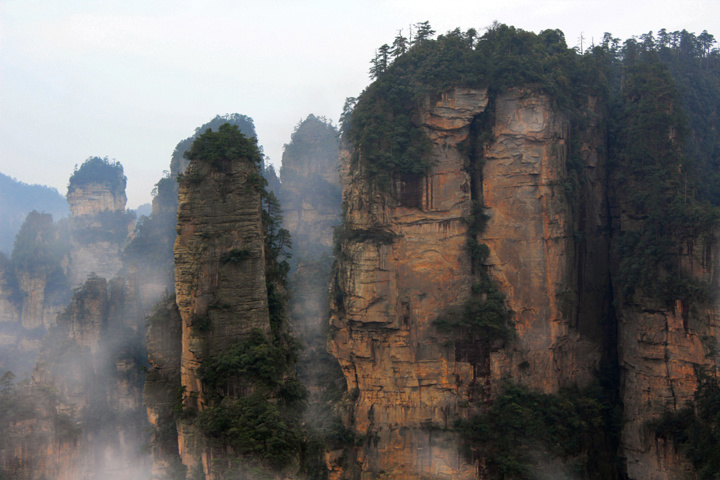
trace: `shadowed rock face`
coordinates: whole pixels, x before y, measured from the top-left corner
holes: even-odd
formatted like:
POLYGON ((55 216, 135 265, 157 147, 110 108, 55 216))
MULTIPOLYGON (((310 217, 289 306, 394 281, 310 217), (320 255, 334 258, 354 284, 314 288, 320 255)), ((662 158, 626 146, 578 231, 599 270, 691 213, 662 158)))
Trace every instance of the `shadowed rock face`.
POLYGON ((279 197, 282 204, 284 225, 291 233, 293 240, 293 253, 297 257, 317 256, 331 252, 333 236, 333 227, 339 224, 341 193, 339 169, 337 131, 332 125, 310 114, 307 119, 300 123, 293 134, 291 143, 286 145, 283 155, 281 172, 282 188, 279 197))
MULTIPOLYGON (((692 477, 695 473, 685 457, 677 453, 671 439, 658 437, 648 423, 667 412, 683 409, 693 399, 698 383, 698 371, 714 372, 717 368, 719 359, 716 347, 720 332, 720 318, 718 314, 718 261, 719 257, 717 232, 708 246, 697 240, 687 242, 679 253, 683 269, 710 285, 711 299, 709 305, 697 306, 692 310, 678 301, 673 308, 642 294, 635 294, 632 302, 624 301, 617 310, 618 356, 622 372, 623 427, 621 440, 629 478, 667 480, 692 477)), ((630 191, 618 191, 611 195, 614 228, 620 231, 631 231, 637 228, 637 216, 632 207, 630 191)))
MULTIPOLYGON (((562 387, 591 384, 601 365, 619 365, 616 394, 625 412, 618 453, 629 478, 671 480, 692 471, 667 439, 657 438, 647 422, 685 406, 697 388, 697 367, 715 368, 718 356, 711 343, 719 335, 716 302, 693 312, 680 303, 671 308, 636 293, 634 302, 618 298, 617 274, 620 262, 611 248, 618 233, 637 228, 638 216, 632 211, 632 192, 614 189, 619 180, 607 175, 605 162, 606 136, 602 125, 603 105, 597 98, 588 97, 582 129, 572 123, 543 95, 531 88, 514 88, 489 99, 484 90, 458 88, 424 107, 417 118, 432 142, 433 167, 426 176, 395 176, 391 186, 383 189, 363 175, 363 159, 350 166, 348 152, 341 154, 343 195, 347 208, 338 262, 329 347, 342 366, 349 388, 356 393, 349 423, 368 439, 355 457, 362 478, 477 478, 478 466, 457 454, 458 437, 443 428, 476 412, 469 405, 491 401, 502 389, 502 380, 510 380, 544 393, 557 393, 562 387), (477 241, 490 249, 483 267, 505 295, 505 303, 512 313, 515 335, 507 341, 477 342, 439 333, 432 322, 468 298, 475 277, 468 249, 468 221, 474 201, 484 206, 489 219, 477 241), (569 161, 570 142, 576 142, 575 160, 569 161)), ((680 253, 683 269, 718 290, 716 242, 689 242, 680 253)), ((346 474, 338 464, 331 466, 334 479, 346 474)))
MULTIPOLYGON (((355 429, 370 438, 356 456, 364 474, 382 478, 476 478, 476 467, 458 454, 457 437, 441 429, 470 414, 468 400, 489 399, 499 389, 501 379, 510 378, 544 392, 555 392, 563 385, 588 383, 600 359, 601 331, 580 332, 576 309, 570 308, 580 295, 591 296, 578 281, 577 261, 588 263, 588 258, 577 258, 573 230, 579 228, 563 187, 569 130, 567 120, 553 109, 548 98, 530 89, 514 89, 497 96, 492 106, 485 90, 458 88, 421 112, 421 122, 433 144, 434 166, 427 176, 396 178, 390 192, 378 191, 362 174, 362 158, 343 180, 347 231, 385 231, 384 240, 346 238, 342 243, 336 280, 340 299, 335 300, 329 347, 341 364, 350 389, 357 389, 353 420, 355 429), (474 276, 467 248, 468 220, 474 201, 484 204, 491 219, 478 241, 489 246, 491 253, 486 266, 506 296, 509 309, 514 313, 516 338, 505 346, 501 342, 468 350, 437 331, 432 323, 440 314, 468 299, 474 276), (472 122, 492 112, 491 139, 473 159, 462 144, 478 134, 472 122)), ((581 194, 597 204, 590 209, 594 216, 582 228, 593 229, 601 225, 601 192, 593 183, 581 194)), ((591 145, 587 146, 597 164, 587 173, 595 183, 604 172, 591 145)), ((591 238, 590 249, 602 249, 602 239, 591 238)), ((600 267, 600 277, 585 284, 602 283, 606 277, 600 267)), ((596 325, 599 311, 583 322, 596 325)))

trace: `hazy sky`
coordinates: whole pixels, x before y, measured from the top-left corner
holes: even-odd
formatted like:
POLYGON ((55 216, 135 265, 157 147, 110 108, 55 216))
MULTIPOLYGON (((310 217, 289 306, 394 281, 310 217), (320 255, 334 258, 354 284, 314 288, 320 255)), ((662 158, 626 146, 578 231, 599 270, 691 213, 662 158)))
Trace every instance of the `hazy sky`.
POLYGON ((699 34, 703 29, 720 38, 720 0, 384 0, 267 0, 263 1, 225 0, 186 1, 180 0, 0 0, 0 171, 25 182, 52 185, 63 193, 74 167, 90 156, 107 156, 122 162, 128 177, 129 208, 149 201, 152 188, 167 167, 175 145, 217 114, 240 112, 254 119, 260 143, 276 168, 295 125, 310 113, 337 121, 346 97, 357 96, 368 83, 369 62, 378 46, 392 41, 399 28, 407 35, 408 25, 427 20, 438 33, 473 27, 481 32, 495 20, 535 32, 552 27, 564 30, 569 47, 578 45, 581 31, 586 43, 599 40, 606 31, 624 39, 650 31, 687 29, 699 34))

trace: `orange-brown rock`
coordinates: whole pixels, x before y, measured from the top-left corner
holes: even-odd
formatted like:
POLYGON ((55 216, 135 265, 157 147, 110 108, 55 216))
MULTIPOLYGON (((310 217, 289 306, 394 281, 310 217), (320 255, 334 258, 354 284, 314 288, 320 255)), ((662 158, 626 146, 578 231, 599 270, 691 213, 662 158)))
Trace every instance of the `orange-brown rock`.
POLYGON ((67 198, 71 214, 74 218, 84 215, 95 215, 101 212, 108 211, 124 211, 127 203, 127 198, 124 190, 117 191, 102 183, 91 182, 83 185, 76 186, 68 192, 67 198))
POLYGON ((467 401, 491 394, 505 377, 544 392, 554 392, 563 385, 588 382, 599 359, 599 338, 590 338, 577 331, 577 315, 563 302, 574 301, 578 294, 573 231, 575 221, 562 184, 565 179, 568 121, 553 108, 549 99, 532 89, 514 89, 498 95, 494 105, 493 140, 486 145, 482 160, 468 158, 459 146, 471 133, 471 123, 489 107, 486 90, 457 88, 421 112, 421 122, 433 144, 431 155, 435 163, 428 175, 396 178, 391 192, 380 191, 363 174, 362 157, 343 182, 347 209, 344 226, 346 230, 336 281, 342 298, 336 301, 329 347, 340 362, 350 389, 359 392, 354 407, 353 427, 368 439, 357 455, 363 478, 476 478, 477 468, 458 453, 456 435, 443 429, 467 414, 467 401), (432 325, 440 313, 467 300, 474 278, 466 245, 473 201, 483 202, 490 217, 485 233, 478 240, 490 246, 489 271, 507 297, 507 305, 514 314, 517 338, 503 349, 497 344, 488 351, 462 352, 432 325))
MULTIPOLYGON (((676 451, 671 439, 658 436, 649 423, 666 413, 681 410, 693 400, 700 370, 708 372, 716 369, 720 360, 715 349, 715 339, 720 336, 720 321, 717 310, 717 293, 720 289, 717 278, 716 263, 720 253, 716 241, 706 246, 688 244, 682 254, 683 268, 710 286, 714 300, 708 305, 697 307, 694 312, 678 301, 672 309, 657 300, 636 294, 632 301, 625 301, 618 310, 618 352, 623 374, 621 396, 624 408, 621 446, 629 478, 643 480, 673 480, 683 478, 693 478, 694 472, 688 460, 676 451)), ((629 228, 630 223, 619 221, 619 228, 629 228)))

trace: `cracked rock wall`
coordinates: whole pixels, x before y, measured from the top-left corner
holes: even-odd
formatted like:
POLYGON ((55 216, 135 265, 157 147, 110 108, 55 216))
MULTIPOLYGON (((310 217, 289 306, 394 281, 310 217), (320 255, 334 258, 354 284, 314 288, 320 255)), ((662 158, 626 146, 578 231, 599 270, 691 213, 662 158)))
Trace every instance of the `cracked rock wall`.
POLYGON ((445 430, 457 418, 471 415, 468 400, 488 399, 508 376, 543 392, 554 392, 564 384, 587 382, 599 360, 599 340, 586 337, 577 330, 577 316, 562 307, 562 298, 580 296, 574 265, 573 219, 561 182, 565 176, 567 121, 552 108, 548 98, 530 89, 515 89, 498 95, 494 105, 493 140, 486 146, 480 178, 473 178, 477 169, 459 146, 471 133, 471 122, 488 108, 489 100, 486 90, 457 88, 421 112, 422 124, 433 143, 434 166, 425 178, 397 178, 392 193, 379 192, 362 176, 362 158, 356 168, 344 167, 345 227, 348 232, 385 232, 383 241, 351 234, 342 243, 337 275, 338 293, 331 322, 330 349, 340 362, 351 390, 357 392, 353 420, 355 429, 367 439, 356 455, 364 478, 476 478, 477 468, 459 454, 456 434, 445 430), (504 292, 517 323, 517 341, 503 349, 479 353, 479 359, 462 355, 452 342, 438 333, 431 323, 448 307, 458 305, 468 297, 474 279, 467 250, 468 218, 474 200, 483 201, 491 218, 480 242, 490 246, 489 270, 504 292), (531 368, 519 368, 525 361, 531 368))

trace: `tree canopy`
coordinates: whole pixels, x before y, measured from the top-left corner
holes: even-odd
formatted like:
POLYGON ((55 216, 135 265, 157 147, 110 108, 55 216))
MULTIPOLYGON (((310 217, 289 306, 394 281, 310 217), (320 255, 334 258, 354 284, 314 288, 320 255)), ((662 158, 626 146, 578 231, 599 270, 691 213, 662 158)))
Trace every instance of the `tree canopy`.
POLYGON ((75 169, 69 180, 68 189, 68 195, 78 188, 93 183, 103 184, 109 187, 116 194, 120 193, 125 191, 127 180, 122 165, 117 161, 111 161, 107 157, 103 158, 97 157, 89 157, 80 167, 75 169))
POLYGON ((238 126, 225 123, 215 131, 208 129, 195 140, 189 150, 183 155, 188 159, 211 163, 214 167, 221 169, 225 163, 242 158, 247 158, 259 165, 262 161, 262 156, 255 137, 246 137, 240 130, 238 126))

